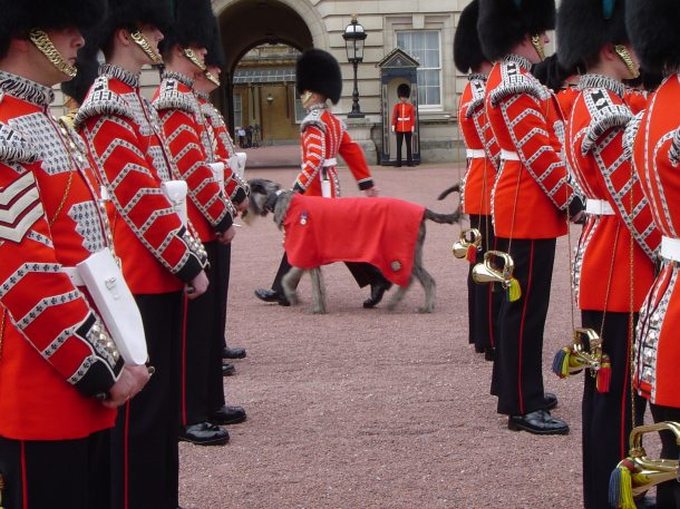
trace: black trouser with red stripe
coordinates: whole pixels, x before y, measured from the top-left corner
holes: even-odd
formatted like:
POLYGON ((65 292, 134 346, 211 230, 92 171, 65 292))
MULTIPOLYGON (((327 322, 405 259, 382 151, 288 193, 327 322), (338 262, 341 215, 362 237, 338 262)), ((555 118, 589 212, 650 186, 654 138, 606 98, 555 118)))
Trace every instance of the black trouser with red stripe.
POLYGON ((477 284, 472 279, 472 271, 476 263, 482 263, 486 251, 490 249, 496 249, 496 240, 490 216, 482 215, 470 215, 470 226, 480 231, 482 236, 482 249, 477 251, 475 263, 470 264, 467 283, 468 291, 469 343, 474 344, 476 351, 481 352, 488 348, 494 348, 496 341, 496 327, 497 317, 504 294, 491 284, 477 284))
MULTIPOLYGON (((657 485, 656 506, 659 509, 680 509, 680 483, 673 481, 669 481, 657 485)), ((659 433, 662 445, 660 457, 664 459, 674 460, 678 460, 680 456, 680 449, 673 434, 668 431, 664 431, 659 433)), ((650 409, 655 423, 666 421, 680 422, 680 408, 662 406, 650 403, 650 409)))
POLYGON ((224 404, 224 395, 222 391, 222 402, 216 405, 217 393, 223 385, 221 352, 223 347, 224 322, 220 321, 227 316, 222 314, 220 309, 226 298, 225 261, 224 250, 220 248, 217 241, 203 243, 210 263, 210 268, 207 272, 210 284, 206 292, 197 298, 188 301, 186 329, 182 342, 182 389, 180 409, 181 415, 181 424, 185 426, 207 421, 210 414, 224 404))
MULTIPOLYGON (((514 262, 514 276, 520 283, 522 295, 517 301, 511 302, 504 296, 499 312, 498 321, 498 338, 492 380, 492 393, 498 396, 498 413, 509 415, 523 415, 545 407, 542 368, 543 338, 544 328, 549 304, 556 243, 556 239, 513 239, 509 252, 514 262)), ((499 246, 509 246, 509 240, 498 237, 499 246)))
POLYGON ((144 389, 126 404, 120 407, 116 426, 112 434, 112 489, 113 509, 176 509, 178 505, 178 477, 179 465, 177 435, 179 428, 180 340, 183 312, 181 291, 166 294, 134 296, 143 319, 150 362, 156 370, 144 389))
POLYGON ((405 137, 406 144, 407 160, 407 164, 411 165, 413 164, 412 155, 412 131, 402 132, 396 131, 397 155, 397 165, 401 166, 402 162, 402 147, 405 137))
POLYGON ((23 441, 0 438, 0 472, 5 482, 5 487, 2 491, 2 506, 7 509, 53 509, 58 508, 81 509, 106 509, 110 507, 110 431, 106 430, 82 439, 54 441, 23 441))
MULTIPOLYGON (((611 379, 609 393, 599 393, 596 389, 596 380, 588 371, 584 372, 584 387, 582 407, 583 492, 585 509, 598 509, 608 507, 608 492, 610 475, 620 460, 628 455, 629 435, 632 428, 631 413, 631 399, 629 335, 629 313, 606 312, 603 334, 603 350, 611 359, 611 379)), ((604 314, 600 311, 582 311, 582 326, 591 329, 600 334, 604 314)), ((642 424, 646 404, 646 400, 636 395, 636 425, 642 424)))
POLYGON ((228 293, 230 274, 231 244, 224 245, 217 243, 216 261, 217 265, 215 269, 214 280, 217 294, 216 298, 217 304, 217 324, 210 354, 211 358, 210 368, 216 372, 209 376, 208 387, 208 411, 213 412, 222 407, 225 403, 224 383, 222 373, 222 351, 226 344, 225 336, 226 332, 228 293))

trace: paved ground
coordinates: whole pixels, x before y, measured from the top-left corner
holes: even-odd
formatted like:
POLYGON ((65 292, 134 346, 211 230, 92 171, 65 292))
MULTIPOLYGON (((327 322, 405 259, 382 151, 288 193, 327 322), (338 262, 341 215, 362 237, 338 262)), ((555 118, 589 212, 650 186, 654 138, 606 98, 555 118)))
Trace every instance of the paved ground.
MULTIPOLYGON (((181 501, 184 508, 497 508, 580 508, 580 377, 559 381, 549 370, 554 352, 569 341, 571 326, 568 283, 567 241, 560 240, 544 352, 545 386, 559 395, 560 405, 554 413, 570 422, 571 434, 565 437, 539 437, 507 430, 506 420, 495 412, 495 399, 488 394, 491 367, 467 343, 465 278, 467 264, 450 256, 450 246, 460 230, 455 226, 429 224, 424 263, 438 282, 438 309, 429 316, 413 312, 423 299, 422 289, 414 287, 398 310, 390 314, 383 306, 369 311, 360 307, 368 292, 357 288, 343 264, 324 268, 328 291, 329 315, 309 315, 309 282, 306 277, 299 288, 303 304, 295 309, 263 304, 252 295, 255 288, 270 285, 281 255, 281 235, 269 218, 239 230, 234 244, 228 332, 229 343, 248 348, 248 358, 237 362, 238 374, 226 380, 229 403, 242 404, 248 411, 248 422, 230 427, 231 443, 224 447, 203 448, 182 443, 181 501)), ((377 167, 373 170, 382 193, 418 202, 442 212, 452 210, 453 203, 436 202, 436 195, 460 177, 461 168, 441 165, 398 169, 377 167)), ((249 170, 249 177, 268 177, 290 186, 295 173, 293 169, 249 170)), ((345 196, 359 194, 344 173, 345 196)))

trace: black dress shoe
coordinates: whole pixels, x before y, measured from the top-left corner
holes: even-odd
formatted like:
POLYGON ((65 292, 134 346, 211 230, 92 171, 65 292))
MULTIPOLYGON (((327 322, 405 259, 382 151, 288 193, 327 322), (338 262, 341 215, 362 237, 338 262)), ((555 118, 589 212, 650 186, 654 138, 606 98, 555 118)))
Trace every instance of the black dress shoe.
POLYGON ((555 408, 557 406, 558 402, 557 396, 553 393, 548 392, 544 392, 545 410, 551 410, 555 408))
POLYGON ((495 348, 490 346, 486 346, 484 352, 484 357, 486 361, 491 361, 492 363, 495 359, 495 348))
POLYGON ((245 348, 235 347, 237 348, 232 348, 227 346, 223 349, 222 356, 223 359, 241 359, 246 357, 246 352, 245 348))
POLYGON ((198 445, 221 445, 226 444, 229 440, 229 435, 227 431, 214 424, 206 422, 199 423, 184 427, 179 434, 179 440, 189 442, 198 445))
POLYGON ((286 297, 282 294, 274 290, 270 289, 256 289, 254 293, 256 297, 265 302, 273 303, 275 302, 283 306, 289 306, 290 304, 286 297))
POLYGON ((542 409, 523 415, 515 416, 510 416, 508 420, 508 429, 515 431, 524 430, 534 434, 545 435, 549 435, 556 434, 565 435, 569 433, 569 427, 565 422, 558 418, 552 417, 549 411, 542 409))
POLYGON ((241 406, 223 405, 221 408, 209 416, 209 421, 214 424, 227 425, 240 423, 245 421, 247 417, 245 411, 241 406))
POLYGON ((376 306, 382 299, 385 292, 391 285, 387 285, 382 282, 377 282, 379 283, 371 284, 371 293, 370 298, 366 299, 363 303, 363 307, 368 309, 376 306))
POLYGON ((235 374, 235 367, 233 364, 227 363, 223 363, 222 366, 222 375, 225 376, 231 376, 235 374))

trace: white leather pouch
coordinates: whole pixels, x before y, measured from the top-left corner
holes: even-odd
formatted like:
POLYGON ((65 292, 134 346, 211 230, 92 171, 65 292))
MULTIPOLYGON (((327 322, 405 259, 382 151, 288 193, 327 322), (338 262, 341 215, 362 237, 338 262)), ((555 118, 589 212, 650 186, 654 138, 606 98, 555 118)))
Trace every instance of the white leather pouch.
POLYGON ((126 364, 135 365, 144 365, 148 359, 148 354, 142 318, 136 303, 110 250, 106 248, 91 255, 76 266, 79 275, 83 281, 96 305, 102 319, 126 364))
POLYGON ((221 161, 216 163, 211 163, 207 165, 212 169, 213 175, 213 180, 221 186, 225 185, 224 184, 225 170, 225 165, 221 161))
POLYGON ((180 217, 184 226, 187 226, 187 205, 186 200, 188 189, 186 182, 182 180, 170 180, 162 183, 162 190, 172 204, 175 211, 180 217))

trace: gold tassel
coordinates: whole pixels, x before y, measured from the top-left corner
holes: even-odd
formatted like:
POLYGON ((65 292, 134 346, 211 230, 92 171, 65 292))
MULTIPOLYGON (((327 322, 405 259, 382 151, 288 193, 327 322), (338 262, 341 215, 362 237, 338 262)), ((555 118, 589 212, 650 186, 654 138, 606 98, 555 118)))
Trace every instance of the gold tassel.
POLYGON ((522 294, 521 289, 520 283, 517 279, 512 277, 507 288, 507 297, 509 302, 514 302, 520 299, 522 294))

